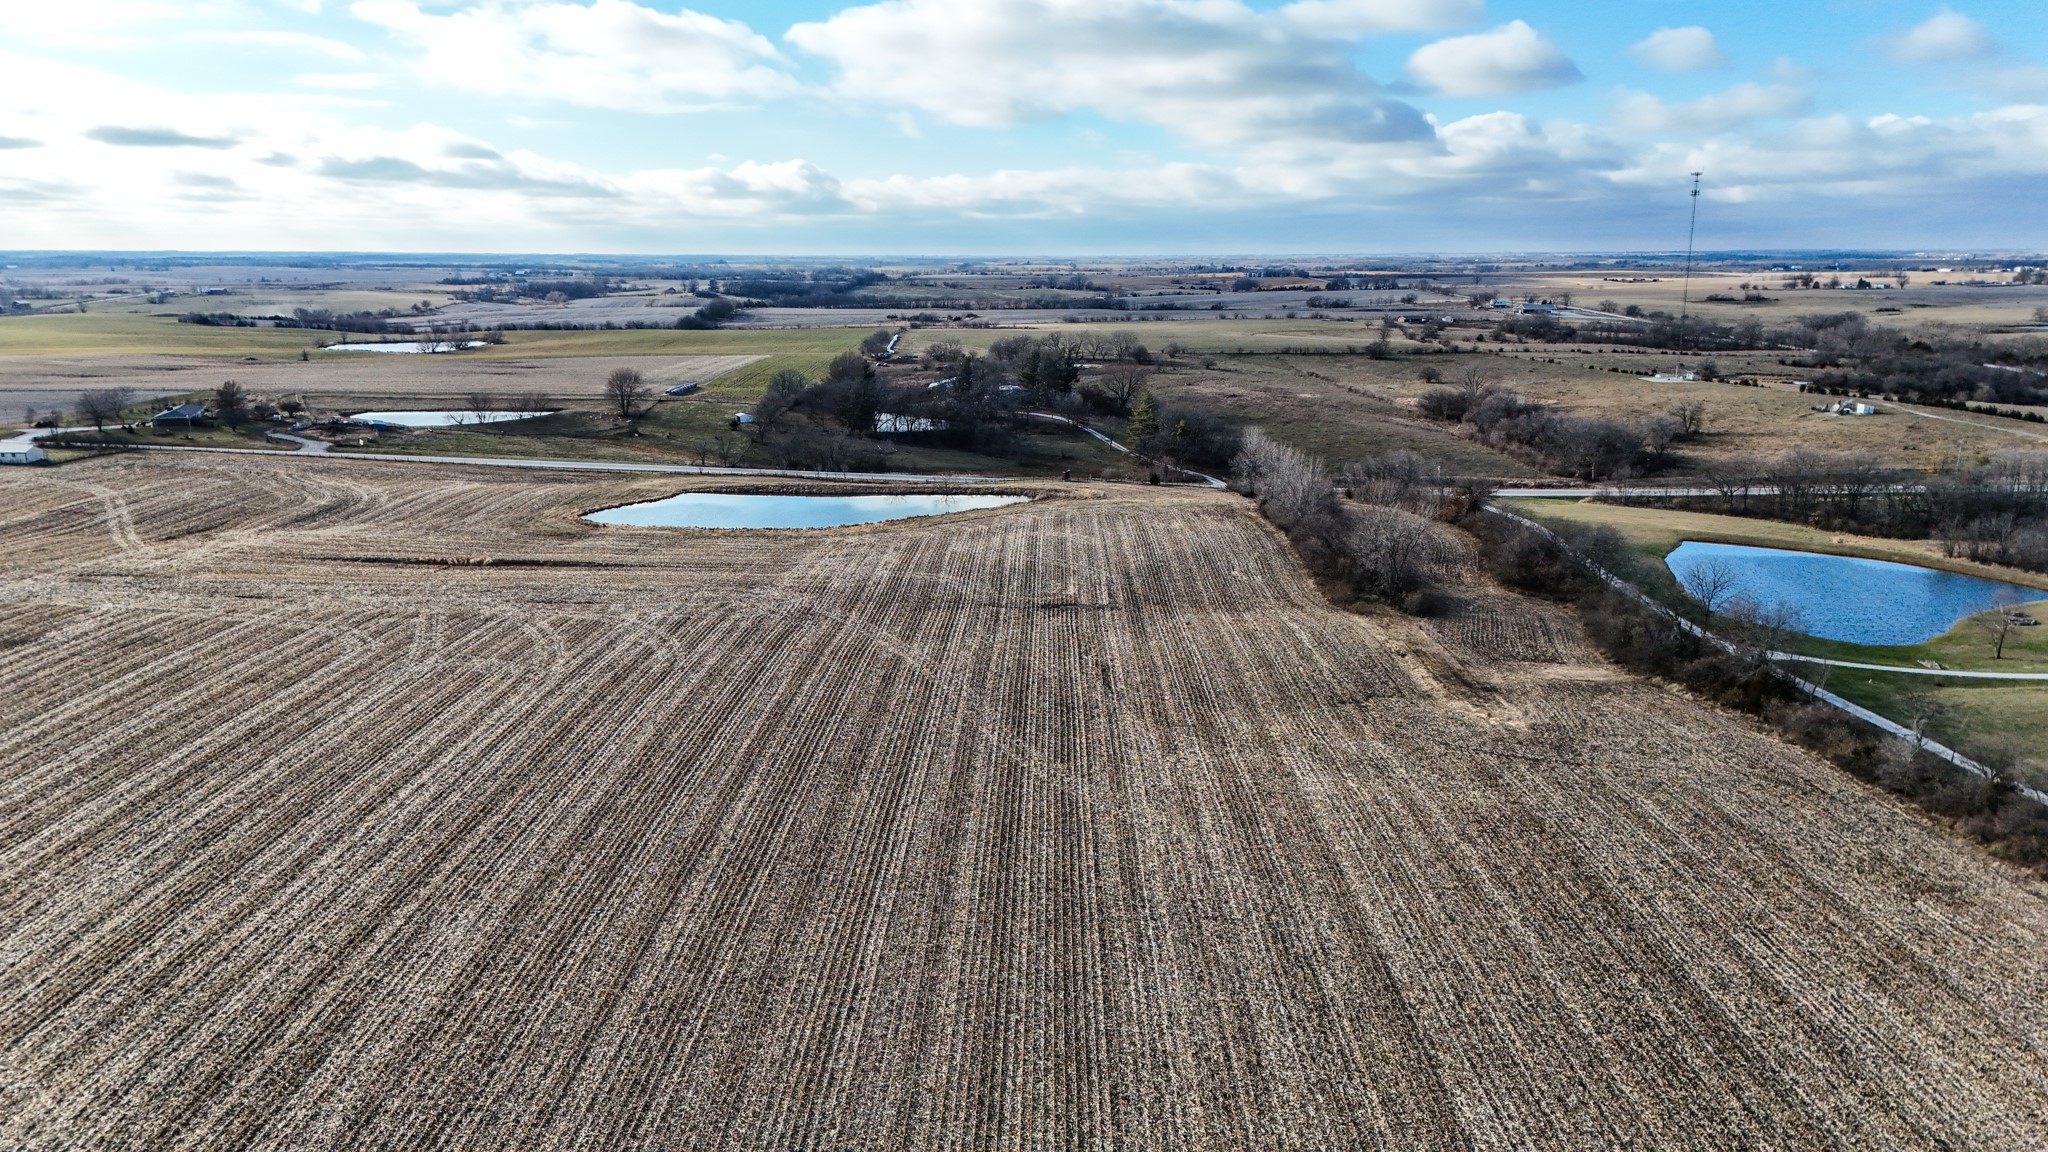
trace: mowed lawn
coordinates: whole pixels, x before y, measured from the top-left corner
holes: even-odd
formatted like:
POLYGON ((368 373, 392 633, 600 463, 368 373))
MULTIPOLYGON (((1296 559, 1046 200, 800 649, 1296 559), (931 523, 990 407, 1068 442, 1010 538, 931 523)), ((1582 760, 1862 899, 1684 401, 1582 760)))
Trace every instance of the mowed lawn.
MULTIPOLYGON (((2041 783, 2048 775, 2048 682, 2006 682, 1836 669, 1810 664, 1794 668, 1800 675, 1822 681, 1828 689, 1905 725, 1924 716, 1926 733, 1974 758, 2041 783)), ((1943 557, 1931 542, 1859 537, 1773 521, 1677 511, 1557 500, 1504 500, 1503 505, 1535 518, 1614 527, 1642 552, 1658 561, 1684 540, 1791 549, 1914 564, 2042 588, 2041 599, 2025 604, 2023 611, 2048 623, 2048 576, 1943 557)), ((1929 660, 1947 669, 2032 673, 2048 671, 2048 625, 2012 628, 2000 659, 1977 617, 1962 620, 1947 633, 1917 645, 1865 646, 1800 636, 1789 645, 1803 653, 1837 660, 1914 668, 1929 660)))

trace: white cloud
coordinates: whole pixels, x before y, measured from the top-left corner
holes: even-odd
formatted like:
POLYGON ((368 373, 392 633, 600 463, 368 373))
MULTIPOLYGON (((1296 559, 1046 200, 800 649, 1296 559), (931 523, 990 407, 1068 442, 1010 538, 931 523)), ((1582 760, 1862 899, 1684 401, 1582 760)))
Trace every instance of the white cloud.
POLYGON ((1776 132, 1758 135, 1727 135, 1694 145, 1663 145, 1645 151, 1633 164, 1612 174, 1618 183, 1663 183, 1680 171, 1703 170, 1709 173, 1713 197, 1744 202, 1929 197, 1971 181, 2048 174, 2048 106, 2013 106, 1984 113, 1950 118, 1887 115, 1861 120, 1839 115, 1801 119, 1776 132))
POLYGON ((500 97, 634 111, 680 111, 793 93, 798 84, 782 70, 776 47, 744 24, 682 8, 671 15, 625 0, 490 0, 443 15, 431 12, 418 0, 359 0, 349 9, 356 17, 379 26, 416 51, 410 69, 425 83, 500 97))
POLYGON ((1703 71, 1723 67, 1726 62, 1714 34, 1703 26, 1661 27, 1631 47, 1631 54, 1644 63, 1667 72, 1703 71))
POLYGON ((1640 134, 1712 134, 1757 120, 1798 115, 1806 110, 1810 101, 1804 89, 1794 84, 1762 84, 1747 82, 1685 102, 1668 103, 1648 93, 1625 93, 1615 109, 1615 123, 1623 129, 1640 134))
POLYGON ((294 83, 304 87, 334 90, 364 90, 383 86, 391 80, 387 74, 372 72, 309 72, 294 76, 294 83))
POLYGON ((1991 69, 1973 78, 1974 85, 2001 98, 2023 102, 2048 102, 2048 67, 2035 64, 2017 64, 2007 67, 1991 69))
MULTIPOLYGON (((808 247, 1065 245, 1224 236, 1222 220, 1250 222, 1237 236, 1309 237, 1304 221, 1335 220, 1331 243, 1357 220, 1376 219, 1416 243, 1537 245, 1578 236, 1632 244, 1613 222, 1642 218, 1645 190, 1705 168, 1716 199, 1761 205, 1752 221, 1827 224, 1825 243, 1885 244, 1945 210, 2021 236, 2045 218, 2026 199, 2048 169, 2048 108, 2017 106, 1969 117, 1808 117, 1796 67, 1685 102, 1626 92, 1603 124, 1541 119, 1499 106, 1440 124, 1389 98, 1352 63, 1355 36, 1428 13, 1399 3, 1253 8, 1236 0, 1019 0, 999 4, 901 0, 851 9, 790 41, 820 55, 850 107, 867 106, 873 132, 890 116, 994 127, 1085 111, 1150 123, 1211 150, 1193 159, 1125 133, 1082 146, 1083 131, 1060 134, 1103 160, 1042 166, 939 163, 924 145, 879 146, 831 171, 772 141, 709 139, 676 151, 732 153, 684 169, 577 163, 431 123, 382 127, 393 109, 349 94, 381 79, 373 70, 304 73, 293 92, 181 91, 23 51, 0 52, 0 199, 8 225, 66 247, 331 247, 339 237, 372 235, 380 247, 493 250, 785 250, 808 247)), ((541 17, 600 13, 600 3, 560 0, 436 2, 386 4, 427 24, 393 31, 402 44, 440 35, 512 68, 506 86, 568 84, 623 33, 602 21, 566 32, 541 17), (506 16, 510 48, 465 26, 445 22, 486 10, 506 16)), ((786 60, 742 26, 704 18, 723 39, 727 79, 758 68, 795 93, 786 60)), ((654 76, 661 107, 739 97, 686 93, 660 76, 671 50, 623 55, 617 89, 654 76)), ((2003 59, 1970 83, 2006 85, 2015 101, 2048 94, 2048 72, 2003 59)), ((601 116, 557 103, 516 119, 560 140, 601 116)), ((1483 67, 1529 82, 1528 52, 1483 67)), ((648 8, 611 0, 630 22, 648 8)))
POLYGON ((306 33, 268 30, 241 29, 229 31, 198 33, 195 38, 208 41, 244 45, 281 50, 293 50, 322 54, 339 61, 358 62, 367 58, 361 49, 345 42, 306 33))
POLYGON ((1297 0, 1279 11, 1285 19, 1316 35, 1354 37, 1401 32, 1429 31, 1476 22, 1484 16, 1484 0, 1297 0))
POLYGON ((1482 33, 1446 39, 1423 46, 1412 55, 1407 65, 1411 74, 1439 92, 1456 96, 1506 95, 1573 83, 1583 78, 1579 70, 1559 47, 1543 37, 1525 22, 1517 20, 1482 33))
POLYGON ((40 3, 29 0, 10 0, 0 4, 0 43, 33 44, 48 47, 104 51, 123 51, 146 47, 153 43, 146 26, 179 19, 199 20, 222 14, 221 4, 200 0, 184 5, 172 0, 97 0, 91 3, 40 3))
POLYGON ((1922 63, 1969 59, 1989 55, 1995 48, 1995 44, 1980 22, 1945 5, 1926 21, 1912 28, 1888 38, 1886 46, 1893 57, 1903 62, 1922 63))
POLYGON ((786 36, 791 44, 832 64, 835 91, 848 100, 916 111, 946 123, 1001 128, 1086 110, 1114 119, 1155 124, 1206 148, 1286 150, 1312 140, 1327 148, 1428 140, 1432 129, 1417 111, 1382 94, 1377 84, 1351 63, 1349 41, 1368 14, 1386 21, 1413 12, 1404 4, 1351 4, 1311 10, 1309 22, 1342 27, 1328 34, 1309 31, 1295 8, 1259 13, 1234 0, 1008 0, 1000 4, 961 4, 954 0, 889 0, 843 10, 822 22, 795 25, 786 36))

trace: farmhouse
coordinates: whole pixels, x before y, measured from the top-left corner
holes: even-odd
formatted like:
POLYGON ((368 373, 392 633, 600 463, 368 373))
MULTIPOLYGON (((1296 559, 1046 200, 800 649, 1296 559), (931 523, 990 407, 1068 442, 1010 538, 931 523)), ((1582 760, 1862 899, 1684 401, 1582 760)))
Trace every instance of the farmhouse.
POLYGON ((158 428, 180 427, 189 430, 205 415, 205 406, 199 403, 184 403, 168 409, 152 418, 151 423, 158 428))

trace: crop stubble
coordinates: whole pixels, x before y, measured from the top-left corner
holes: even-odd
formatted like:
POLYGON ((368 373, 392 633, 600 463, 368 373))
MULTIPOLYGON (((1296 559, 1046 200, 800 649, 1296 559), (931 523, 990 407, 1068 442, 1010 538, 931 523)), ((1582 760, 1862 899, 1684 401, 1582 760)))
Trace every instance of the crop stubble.
POLYGON ((0 627, 0 1144, 15 1148, 270 1147, 2038 1147, 2048 1136, 2043 888, 1750 726, 1600 667, 1556 614, 1502 593, 1427 629, 1331 611, 1264 526, 1231 496, 1115 489, 931 522, 807 534, 722 534, 590 528, 575 511, 668 490, 659 480, 594 480, 354 463, 149 456, 0 476, 0 528, 10 540, 0 627))

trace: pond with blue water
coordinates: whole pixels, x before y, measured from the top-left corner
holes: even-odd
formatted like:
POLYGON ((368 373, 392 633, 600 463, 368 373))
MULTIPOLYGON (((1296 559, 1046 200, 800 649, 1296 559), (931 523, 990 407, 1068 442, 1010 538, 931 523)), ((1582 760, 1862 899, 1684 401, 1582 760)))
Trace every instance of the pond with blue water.
POLYGON ((832 527, 931 516, 1024 503, 1029 497, 1009 495, 873 495, 825 496, 767 495, 695 492, 588 513, 584 519, 600 524, 645 527, 738 528, 755 529, 832 527))
POLYGON ((352 421, 375 426, 420 429, 457 427, 469 425, 518 421, 551 415, 552 411, 474 411, 452 410, 395 410, 356 413, 346 418, 352 421))
POLYGON ((1686 541, 1666 556, 1666 563, 1682 586, 1700 566, 1717 563, 1727 566, 1735 580, 1728 594, 1745 596, 1761 605, 1787 604, 1798 612, 1800 630, 1828 640, 1865 645, 1911 645, 1942 635, 1964 619, 2005 602, 2014 603, 2048 599, 2048 591, 1987 579, 1894 562, 1759 547, 1686 541))

